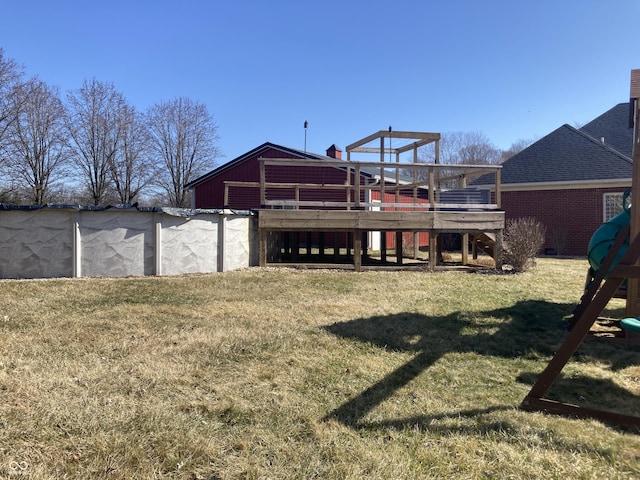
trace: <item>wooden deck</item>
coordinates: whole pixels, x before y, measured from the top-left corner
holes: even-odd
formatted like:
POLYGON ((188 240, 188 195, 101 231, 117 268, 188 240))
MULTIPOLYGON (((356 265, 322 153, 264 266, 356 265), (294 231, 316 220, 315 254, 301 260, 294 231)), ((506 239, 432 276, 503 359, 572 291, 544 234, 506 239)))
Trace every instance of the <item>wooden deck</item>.
POLYGON ((368 231, 422 231, 442 233, 460 233, 491 232, 502 230, 504 226, 504 212, 495 210, 478 212, 466 211, 417 211, 413 212, 401 211, 311 210, 275 210, 266 209, 258 211, 258 222, 260 230, 278 231, 320 231, 343 232, 368 231))
MULTIPOLYGON (((433 239, 440 233, 458 233, 463 235, 463 264, 468 263, 468 238, 477 234, 492 234, 500 245, 504 222, 504 212, 499 210, 487 211, 381 211, 281 210, 262 209, 258 211, 258 222, 260 238, 260 266, 268 265, 269 232, 345 232, 351 234, 354 270, 359 271, 363 268, 363 254, 366 250, 363 240, 368 232, 395 232, 398 251, 402 251, 402 232, 428 232, 433 239)), ((437 254, 435 241, 430 241, 429 246, 429 269, 435 269, 437 254)), ((298 264, 310 261, 310 256, 296 256, 298 264)), ((496 248, 494 260, 499 263, 500 248, 496 248)), ((396 256, 396 265, 402 265, 402 256, 396 256)))
MULTIPOLYGON (((283 236, 277 237, 280 232, 294 233, 293 257, 303 262, 311 257, 311 235, 315 232, 343 234, 349 239, 345 249, 347 256, 352 256, 355 270, 362 270, 362 260, 368 250, 367 240, 369 232, 395 232, 396 265, 402 264, 403 232, 415 233, 414 249, 418 249, 417 232, 429 232, 429 268, 435 268, 437 256, 437 236, 444 233, 457 233, 462 235, 462 251, 463 265, 468 261, 468 246, 483 241, 493 241, 494 260, 499 264, 505 220, 504 213, 500 208, 500 165, 441 165, 438 160, 439 134, 414 132, 394 132, 390 130, 378 132, 347 147, 347 161, 260 158, 260 182, 226 182, 225 203, 229 200, 229 188, 259 188, 261 208, 257 210, 260 241, 260 265, 265 266, 274 256, 271 252, 280 250, 283 236), (270 182, 269 168, 280 172, 288 167, 305 168, 332 168, 344 172, 344 181, 325 183, 270 182), (484 174, 494 174, 493 201, 488 193, 478 195, 478 189, 467 188, 468 180, 484 174), (422 163, 418 161, 418 147, 435 142, 435 163, 422 163), (351 153, 379 153, 379 161, 352 161, 351 153), (306 233, 305 256, 299 255, 298 241, 306 233), (413 152, 411 162, 400 162, 400 153, 413 152), (384 162, 386 154, 395 155, 395 161, 384 162), (391 148, 392 139, 397 143, 391 148)), ((386 240, 381 248, 382 264, 386 261, 386 240)), ((327 259, 321 241, 319 257, 327 259)))

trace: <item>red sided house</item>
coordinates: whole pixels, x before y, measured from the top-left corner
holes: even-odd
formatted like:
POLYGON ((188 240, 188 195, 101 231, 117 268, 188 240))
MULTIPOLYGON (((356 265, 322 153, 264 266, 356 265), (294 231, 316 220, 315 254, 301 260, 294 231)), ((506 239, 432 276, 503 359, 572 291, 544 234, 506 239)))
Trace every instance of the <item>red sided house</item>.
MULTIPOLYGON (((261 202, 259 185, 261 180, 260 159, 287 159, 307 161, 307 165, 287 167, 274 165, 265 170, 265 182, 270 185, 278 184, 282 187, 268 187, 266 192, 271 208, 291 208, 291 200, 296 198, 307 203, 314 202, 326 209, 338 208, 335 204, 345 201, 345 193, 341 190, 321 190, 310 188, 302 189, 296 194, 294 184, 310 185, 314 184, 333 185, 345 183, 346 169, 333 166, 323 166, 317 162, 334 162, 342 159, 342 152, 335 144, 327 148, 326 155, 316 154, 267 142, 259 146, 189 183, 186 188, 193 189, 192 208, 226 208, 242 210, 260 209, 266 206, 261 202), (277 199, 281 199, 281 205, 275 205, 277 199)), ((380 183, 380 169, 363 168, 360 172, 358 181, 364 186, 380 183)), ((360 195, 360 203, 369 205, 381 202, 382 192, 364 189, 360 195)), ((380 232, 370 232, 367 242, 370 250, 380 250, 380 232)), ((427 232, 421 232, 418 236, 418 247, 426 247, 429 243, 429 236, 427 232)), ((395 235, 388 231, 384 239, 387 248, 395 249, 395 235)), ((410 193, 401 192, 399 201, 409 203, 413 201, 410 193)), ((422 188, 418 195, 423 203, 428 203, 428 191, 422 188)), ((396 179, 384 172, 386 186, 395 185, 396 179)), ((385 192, 384 196, 389 201, 393 201, 394 193, 385 192)), ((350 184, 356 185, 355 173, 351 173, 350 184)), ((405 235, 405 242, 413 243, 413 236, 405 235)), ((398 182, 409 182, 407 178, 400 176, 398 182)), ((313 240, 316 244, 319 240, 317 234, 313 240)), ((345 238, 340 243, 345 244, 345 238)))
MULTIPOLYGON (((629 126, 629 104, 622 102, 579 129, 565 124, 504 162, 501 170, 502 207, 505 211, 506 221, 522 217, 534 217, 546 227, 545 254, 585 256, 591 236, 600 225, 621 211, 623 194, 632 183, 632 162, 633 130, 629 126)), ((472 183, 477 186, 492 182, 487 175, 472 183)))
MULTIPOLYGON (((504 225, 504 215, 497 202, 491 205, 487 189, 466 188, 467 178, 475 178, 487 172, 496 172, 499 166, 448 166, 418 163, 418 147, 434 142, 437 150, 440 135, 436 133, 416 132, 394 132, 390 130, 377 132, 347 147, 347 160, 342 159, 342 152, 333 144, 324 156, 267 142, 190 183, 185 187, 193 190, 192 208, 224 208, 257 210, 261 265, 290 259, 296 261, 302 250, 310 262, 313 251, 319 251, 322 258, 326 249, 333 250, 334 264, 341 251, 354 260, 355 269, 361 268, 361 254, 367 259, 367 252, 379 250, 382 263, 386 263, 387 250, 412 251, 414 259, 418 256, 419 247, 429 246, 429 266, 435 266, 436 255, 434 238, 443 233, 479 234, 485 232, 495 245, 504 225), (350 158, 352 154, 375 154, 380 155, 376 161, 357 161, 350 158), (400 156, 413 152, 413 161, 401 163, 400 156)), ((402 264, 402 256, 394 253, 397 263, 402 264)), ((497 258, 498 246, 492 250, 497 258)))

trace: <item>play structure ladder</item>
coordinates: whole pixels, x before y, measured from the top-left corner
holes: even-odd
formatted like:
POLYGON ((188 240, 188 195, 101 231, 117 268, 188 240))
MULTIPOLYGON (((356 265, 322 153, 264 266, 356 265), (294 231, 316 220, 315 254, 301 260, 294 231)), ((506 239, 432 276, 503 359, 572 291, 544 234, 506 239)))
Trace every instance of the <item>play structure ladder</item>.
MULTIPOLYGON (((630 228, 628 225, 621 228, 618 232, 610 247, 608 254, 604 258, 595 274, 589 276, 585 290, 580 302, 574 311, 573 316, 568 325, 568 329, 570 332, 586 308, 594 298, 604 282, 608 272, 612 269, 616 258, 630 234, 630 228)), ((616 291, 613 296, 617 296, 616 291)))
POLYGON ((618 263, 611 269, 629 231, 628 228, 620 231, 596 275, 590 284, 575 312, 570 324, 570 329, 564 341, 521 404, 522 408, 528 410, 539 410, 551 413, 595 418, 616 424, 640 427, 640 417, 573 405, 544 398, 566 364, 585 338, 603 310, 618 290, 624 279, 640 278, 640 265, 636 265, 640 257, 640 234, 635 237, 618 263))
MULTIPOLYGON (((640 208, 632 208, 628 212, 625 204, 625 212, 620 214, 628 224, 619 230, 606 254, 598 254, 599 260, 604 257, 591 276, 580 303, 576 309, 570 322, 567 336, 520 406, 528 410, 540 410, 552 413, 597 418, 607 422, 640 427, 640 417, 583 407, 551 400, 544 398, 568 361, 583 341, 607 304, 615 296, 623 282, 627 278, 626 307, 628 318, 621 320, 621 326, 635 335, 640 331, 640 320, 637 316, 640 312, 640 208), (625 252, 624 248, 627 238, 632 240, 625 252), (629 213, 629 218, 623 217, 629 213)), ((630 125, 633 129, 633 158, 631 198, 640 200, 640 69, 631 71, 630 108, 630 125)), ((598 248, 604 247, 606 243, 598 242, 598 248)), ((621 226, 611 219, 608 223, 621 226)))

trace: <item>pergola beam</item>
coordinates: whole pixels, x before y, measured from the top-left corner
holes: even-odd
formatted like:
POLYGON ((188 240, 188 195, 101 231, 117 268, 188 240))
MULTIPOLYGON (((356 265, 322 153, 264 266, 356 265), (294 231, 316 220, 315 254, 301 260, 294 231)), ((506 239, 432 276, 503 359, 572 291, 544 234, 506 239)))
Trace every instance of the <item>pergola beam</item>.
POLYGON ((345 148, 347 152, 374 153, 380 152, 380 148, 374 147, 365 147, 363 146, 380 138, 403 139, 413 139, 418 141, 411 144, 395 149, 390 150, 394 153, 400 153, 405 152, 426 144, 440 140, 441 137, 439 133, 422 132, 394 131, 381 130, 349 145, 345 148))

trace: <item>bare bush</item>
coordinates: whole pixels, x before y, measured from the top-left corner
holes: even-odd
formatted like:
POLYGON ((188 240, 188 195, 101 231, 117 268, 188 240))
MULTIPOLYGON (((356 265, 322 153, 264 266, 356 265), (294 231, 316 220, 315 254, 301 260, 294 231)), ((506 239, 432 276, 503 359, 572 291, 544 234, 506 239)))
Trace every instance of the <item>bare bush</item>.
POLYGON ((542 247, 545 239, 545 228, 540 222, 533 218, 529 217, 512 219, 507 222, 503 248, 503 263, 511 266, 515 272, 525 272, 535 264, 535 257, 542 247))

